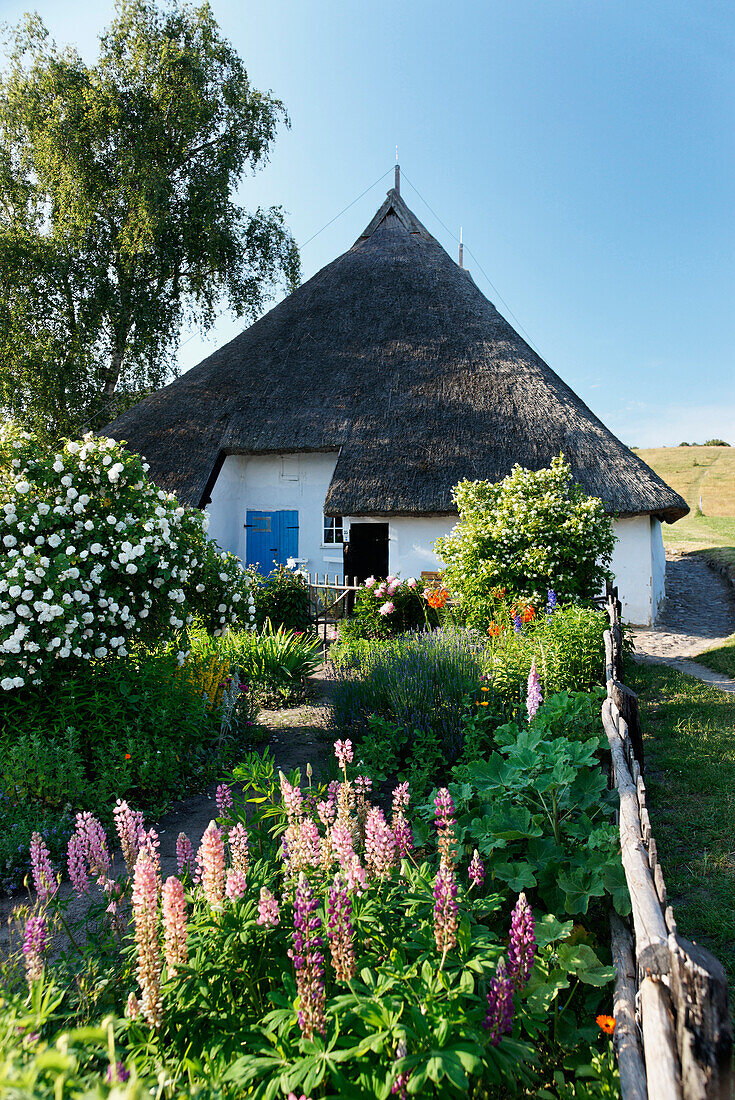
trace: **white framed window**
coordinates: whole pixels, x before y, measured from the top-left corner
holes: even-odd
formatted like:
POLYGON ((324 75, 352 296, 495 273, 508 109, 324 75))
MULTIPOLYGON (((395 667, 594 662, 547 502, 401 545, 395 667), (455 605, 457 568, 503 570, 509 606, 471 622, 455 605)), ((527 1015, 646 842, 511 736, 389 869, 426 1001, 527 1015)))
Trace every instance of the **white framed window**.
POLYGON ((343 528, 343 516, 332 517, 328 516, 323 516, 323 545, 327 545, 342 544, 344 539, 343 528))

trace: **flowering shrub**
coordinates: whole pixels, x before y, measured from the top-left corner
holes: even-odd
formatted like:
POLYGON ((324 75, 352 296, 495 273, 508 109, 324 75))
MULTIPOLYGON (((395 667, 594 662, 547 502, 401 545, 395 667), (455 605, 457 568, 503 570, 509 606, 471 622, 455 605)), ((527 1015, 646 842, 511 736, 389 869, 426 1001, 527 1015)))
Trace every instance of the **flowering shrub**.
POLYGON ((8 690, 39 682, 58 661, 81 662, 126 655, 133 638, 152 643, 175 636, 198 615, 206 627, 216 633, 229 624, 252 625, 253 603, 247 578, 232 555, 222 553, 205 536, 207 517, 198 511, 180 507, 173 496, 158 489, 146 478, 147 464, 113 440, 86 435, 82 441, 67 441, 54 452, 38 439, 6 423, 0 430, 0 665, 0 688, 8 690))
POLYGON ((428 586, 412 577, 404 580, 392 575, 381 581, 373 577, 368 578, 356 594, 353 610, 349 618, 340 624, 340 640, 389 638, 408 631, 438 625, 439 619, 437 612, 447 600, 432 586, 428 586))
MULTIPOLYGON (((401 783, 387 812, 370 803, 368 780, 354 771, 352 744, 347 739, 336 746, 342 778, 326 787, 302 789, 295 774, 251 792, 260 816, 245 815, 226 786, 217 791, 221 817, 207 828, 196 856, 186 837, 179 836, 180 872, 162 880, 158 837, 126 803, 117 804, 115 826, 128 871, 116 877, 110 858, 111 844, 93 815, 79 813, 69 847, 69 866, 75 890, 92 901, 90 917, 109 929, 103 982, 81 984, 48 958, 66 903, 55 889, 55 871, 39 838, 34 839, 30 868, 40 899, 25 928, 22 966, 15 987, 6 982, 0 1043, 11 1082, 38 1067, 42 1089, 53 1095, 57 1076, 81 1095, 100 1095, 103 1079, 138 1085, 132 1096, 157 1090, 159 1095, 215 1094, 229 1100, 239 1097, 439 1095, 536 1095, 555 1067, 589 1060, 590 1020, 609 1006, 601 989, 615 973, 596 956, 585 930, 532 905, 527 895, 491 886, 479 851, 468 853, 452 793, 443 787, 431 802, 432 836, 419 863, 414 848, 410 788, 401 783), (61 1020, 69 1026, 111 1009, 118 1015, 109 1028, 88 1030, 91 1056, 73 1061, 48 1056, 61 1020), (36 1009, 23 1015, 24 998, 36 1009)), ((92 977, 104 930, 84 960, 92 977)), ((557 1086, 566 1087, 570 1071, 558 1069, 557 1086)), ((78 1052, 73 1032, 67 1050, 78 1052)))
POLYGON ((496 484, 485 481, 462 481, 453 492, 461 518, 451 533, 437 540, 436 551, 444 563, 444 578, 466 622, 485 631, 493 619, 493 591, 502 588, 528 599, 537 608, 546 601, 547 590, 553 589, 560 603, 585 600, 597 594, 607 577, 615 539, 610 521, 599 499, 586 496, 573 481, 569 465, 560 457, 553 459, 549 468, 533 471, 516 466, 508 477, 496 484))
POLYGON ((281 626, 287 629, 304 632, 308 630, 311 624, 308 582, 306 576, 302 571, 295 569, 295 560, 289 559, 294 565, 279 566, 264 577, 252 569, 248 570, 251 579, 253 596, 255 601, 255 618, 257 629, 262 629, 268 620, 275 629, 281 626))

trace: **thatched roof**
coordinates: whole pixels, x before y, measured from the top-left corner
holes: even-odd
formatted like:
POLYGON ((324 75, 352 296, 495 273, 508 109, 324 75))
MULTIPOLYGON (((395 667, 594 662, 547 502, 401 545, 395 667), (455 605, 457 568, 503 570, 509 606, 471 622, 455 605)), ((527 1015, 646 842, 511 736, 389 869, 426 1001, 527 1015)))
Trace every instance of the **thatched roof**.
POLYGON ((204 504, 225 455, 334 450, 340 453, 324 507, 329 515, 456 514, 451 489, 462 478, 501 480, 515 464, 539 469, 562 451, 584 491, 602 498, 609 512, 622 515, 651 514, 672 521, 687 513, 686 502, 618 440, 515 331, 417 219, 393 189, 356 243, 245 331, 182 376, 120 416, 105 431, 148 457, 151 478, 190 505, 204 504))

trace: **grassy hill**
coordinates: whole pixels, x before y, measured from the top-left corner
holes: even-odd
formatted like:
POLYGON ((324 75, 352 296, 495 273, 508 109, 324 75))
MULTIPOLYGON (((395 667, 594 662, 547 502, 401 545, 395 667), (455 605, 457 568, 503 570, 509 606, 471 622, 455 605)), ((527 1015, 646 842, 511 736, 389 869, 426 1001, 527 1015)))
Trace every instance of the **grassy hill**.
POLYGON ((663 524, 663 538, 667 548, 680 551, 699 551, 735 567, 735 447, 670 447, 666 448, 636 449, 636 453, 668 484, 685 498, 691 509, 690 514, 674 524, 663 524))

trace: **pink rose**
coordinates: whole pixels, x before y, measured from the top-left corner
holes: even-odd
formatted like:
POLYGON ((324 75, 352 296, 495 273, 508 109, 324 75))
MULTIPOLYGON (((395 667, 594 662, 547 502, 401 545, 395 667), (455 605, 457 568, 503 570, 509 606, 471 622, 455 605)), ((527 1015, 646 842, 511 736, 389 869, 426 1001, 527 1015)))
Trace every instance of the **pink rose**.
POLYGON ((412 577, 407 579, 405 583, 408 587, 415 590, 417 586, 417 582, 415 578, 412 577))
POLYGON ((382 605, 379 609, 379 613, 382 615, 389 615, 395 610, 395 606, 392 602, 388 601, 382 605))

